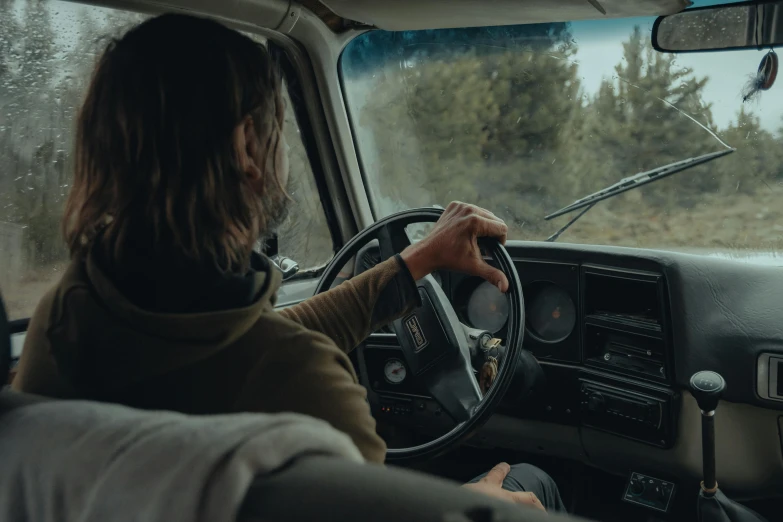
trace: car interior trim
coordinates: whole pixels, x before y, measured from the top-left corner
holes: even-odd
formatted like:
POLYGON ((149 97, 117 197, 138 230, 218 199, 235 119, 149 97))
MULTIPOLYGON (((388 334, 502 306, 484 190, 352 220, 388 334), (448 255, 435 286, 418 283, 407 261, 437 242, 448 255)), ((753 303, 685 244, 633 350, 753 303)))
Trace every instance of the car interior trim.
MULTIPOLYGON (((451 0, 432 0, 425 2, 414 0, 321 0, 324 5, 341 17, 393 31, 406 30, 523 24, 596 18, 602 15, 591 3, 583 0, 559 0, 555 2, 548 0, 496 0, 479 4, 468 2, 455 2, 451 0)), ((685 0, 601 0, 601 4, 606 12, 605 17, 654 16, 679 12, 689 5, 685 0)))

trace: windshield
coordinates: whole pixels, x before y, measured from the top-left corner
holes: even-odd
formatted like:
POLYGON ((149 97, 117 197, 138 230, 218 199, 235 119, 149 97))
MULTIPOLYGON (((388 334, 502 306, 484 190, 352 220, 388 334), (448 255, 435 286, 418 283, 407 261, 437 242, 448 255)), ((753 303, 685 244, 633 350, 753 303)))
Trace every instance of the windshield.
POLYGON ((650 35, 654 17, 488 28, 399 32, 370 31, 356 38, 346 47, 340 63, 344 92, 367 185, 377 218, 410 207, 448 204, 452 200, 468 201, 490 209, 508 222, 510 239, 545 240, 570 221, 576 212, 548 220, 543 218, 577 200, 635 174, 693 157, 734 147, 737 151, 598 203, 558 238, 562 242, 668 249, 716 255, 747 256, 775 264, 783 242, 783 153, 781 132, 783 108, 782 81, 753 100, 743 103, 743 89, 767 50, 758 50, 679 55, 659 53, 651 48, 650 35))

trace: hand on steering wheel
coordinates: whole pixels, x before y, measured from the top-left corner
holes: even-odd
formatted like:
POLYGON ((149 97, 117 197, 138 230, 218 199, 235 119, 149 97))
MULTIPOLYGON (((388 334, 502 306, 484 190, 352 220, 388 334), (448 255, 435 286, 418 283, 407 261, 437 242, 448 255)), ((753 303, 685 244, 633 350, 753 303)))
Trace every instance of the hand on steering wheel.
POLYGON ((406 248, 401 255, 414 279, 418 280, 435 270, 448 270, 481 277, 498 287, 501 292, 507 292, 509 281, 503 272, 489 265, 482 257, 477 241, 478 237, 489 237, 497 239, 501 244, 505 244, 508 229, 505 223, 491 212, 471 204, 456 201, 450 203, 431 231, 423 240, 406 248))

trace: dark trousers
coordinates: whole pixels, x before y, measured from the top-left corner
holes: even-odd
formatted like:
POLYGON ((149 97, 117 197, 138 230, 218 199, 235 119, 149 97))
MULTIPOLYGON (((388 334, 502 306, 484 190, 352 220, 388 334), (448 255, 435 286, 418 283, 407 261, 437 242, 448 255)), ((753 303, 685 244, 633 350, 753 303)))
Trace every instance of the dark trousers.
MULTIPOLYGON (((532 465, 523 463, 512 465, 511 470, 505 478, 503 484, 503 489, 514 492, 519 492, 521 491, 534 493, 548 512, 559 512, 566 513, 566 509, 560 496, 557 486, 554 481, 546 472, 532 465)), ((472 483, 477 482, 484 477, 488 473, 484 473, 467 482, 472 483)))

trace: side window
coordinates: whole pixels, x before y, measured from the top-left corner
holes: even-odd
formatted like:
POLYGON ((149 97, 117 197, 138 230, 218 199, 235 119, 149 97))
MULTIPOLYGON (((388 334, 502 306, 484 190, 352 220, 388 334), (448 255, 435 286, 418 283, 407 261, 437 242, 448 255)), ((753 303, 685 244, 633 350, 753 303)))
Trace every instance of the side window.
MULTIPOLYGON (((42 295, 58 281, 68 264, 68 255, 60 231, 62 211, 72 177, 72 155, 75 119, 97 57, 109 37, 117 36, 144 19, 145 15, 58 1, 21 0, 16 2, 0 1, 0 286, 11 320, 29 317, 42 295)), ((291 178, 289 189, 292 199, 288 221, 279 232, 280 253, 297 261, 302 269, 320 266, 332 258, 332 244, 318 192, 291 105, 288 99, 285 131, 290 150, 291 178)))
POLYGON ((284 132, 289 148, 289 156, 290 172, 287 190, 292 200, 289 205, 288 218, 279 231, 279 254, 290 258, 299 263, 301 270, 319 267, 329 262, 334 255, 332 241, 313 172, 294 112, 292 102, 285 88, 284 93, 286 106, 284 132))

